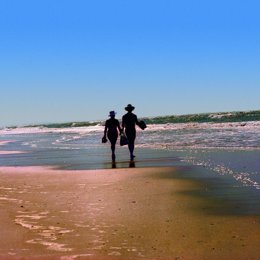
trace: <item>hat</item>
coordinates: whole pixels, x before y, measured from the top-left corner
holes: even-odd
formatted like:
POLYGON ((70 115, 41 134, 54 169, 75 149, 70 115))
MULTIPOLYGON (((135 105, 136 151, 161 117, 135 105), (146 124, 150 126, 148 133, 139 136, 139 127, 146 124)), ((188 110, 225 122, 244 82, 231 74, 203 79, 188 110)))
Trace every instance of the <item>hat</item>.
POLYGON ((115 111, 110 111, 109 114, 110 118, 111 117, 116 115, 115 111))
POLYGON ((128 111, 132 111, 136 108, 130 104, 128 104, 126 108, 125 106, 125 110, 128 111))

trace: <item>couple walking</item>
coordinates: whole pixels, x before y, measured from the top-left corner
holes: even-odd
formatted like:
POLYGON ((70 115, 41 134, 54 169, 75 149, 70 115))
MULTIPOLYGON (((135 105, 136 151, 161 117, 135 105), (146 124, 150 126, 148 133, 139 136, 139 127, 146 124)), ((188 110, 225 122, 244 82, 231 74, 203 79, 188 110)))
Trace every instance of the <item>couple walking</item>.
POLYGON ((115 147, 118 136, 118 130, 121 135, 125 133, 128 140, 128 146, 130 154, 130 160, 133 161, 135 156, 134 155, 134 145, 136 136, 136 132, 135 125, 140 125, 140 123, 137 118, 137 116, 133 113, 131 112, 136 108, 130 104, 129 103, 125 109, 127 112, 122 118, 122 129, 120 126, 119 122, 115 117, 115 112, 111 111, 109 115, 110 119, 107 120, 105 124, 104 136, 102 140, 106 142, 106 137, 108 138, 111 144, 112 156, 112 161, 115 162, 115 147))

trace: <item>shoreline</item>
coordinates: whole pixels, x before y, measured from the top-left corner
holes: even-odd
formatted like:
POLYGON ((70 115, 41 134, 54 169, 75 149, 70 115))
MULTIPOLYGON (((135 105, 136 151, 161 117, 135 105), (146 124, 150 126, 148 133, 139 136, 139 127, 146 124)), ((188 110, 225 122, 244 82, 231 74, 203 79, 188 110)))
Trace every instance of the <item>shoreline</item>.
POLYGON ((237 214, 234 206, 234 214, 230 214, 230 205, 221 199, 208 197, 204 194, 207 187, 201 182, 179 177, 195 170, 191 167, 125 168, 121 169, 87 170, 78 171, 53 169, 49 167, 0 167, 0 222, 4 228, 1 233, 0 259, 135 259, 259 259, 259 238, 260 216, 251 214, 243 216, 237 214))

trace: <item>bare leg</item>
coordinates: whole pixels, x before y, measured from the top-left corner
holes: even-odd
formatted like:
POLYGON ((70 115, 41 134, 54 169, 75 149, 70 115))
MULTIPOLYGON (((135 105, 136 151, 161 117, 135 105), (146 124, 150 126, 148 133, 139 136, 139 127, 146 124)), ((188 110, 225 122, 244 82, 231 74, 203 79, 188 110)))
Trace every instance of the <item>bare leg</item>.
POLYGON ((130 159, 131 161, 134 160, 134 156, 135 157, 133 153, 134 153, 134 145, 136 136, 136 132, 131 130, 126 130, 126 135, 128 139, 128 146, 130 154, 130 159))
POLYGON ((130 159, 133 160, 135 156, 134 156, 133 152, 134 154, 134 142, 129 143, 131 142, 129 142, 128 146, 130 154, 130 159))
POLYGON ((116 158, 115 153, 115 143, 111 143, 112 159, 112 161, 115 161, 116 158))

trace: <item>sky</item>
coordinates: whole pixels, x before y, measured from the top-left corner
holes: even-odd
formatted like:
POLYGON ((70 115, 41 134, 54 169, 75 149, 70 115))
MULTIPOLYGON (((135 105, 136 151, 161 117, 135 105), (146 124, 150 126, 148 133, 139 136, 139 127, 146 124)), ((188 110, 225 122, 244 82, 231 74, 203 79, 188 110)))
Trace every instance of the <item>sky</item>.
POLYGON ((109 111, 115 110, 119 119, 124 113, 124 107, 130 103, 136 107, 135 112, 139 117, 214 112, 259 110, 260 104, 260 1, 206 0, 177 0, 108 0, 0 0, 0 126, 21 125, 43 123, 102 120, 107 118, 109 111))

